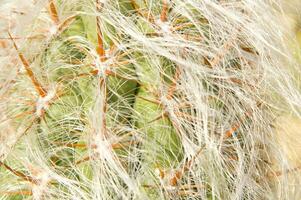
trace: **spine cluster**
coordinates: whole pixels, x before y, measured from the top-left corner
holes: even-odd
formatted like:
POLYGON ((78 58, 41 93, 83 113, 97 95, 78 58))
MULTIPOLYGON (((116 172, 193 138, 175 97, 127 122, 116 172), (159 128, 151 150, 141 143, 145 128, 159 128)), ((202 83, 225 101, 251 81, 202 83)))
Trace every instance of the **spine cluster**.
MULTIPOLYGON (((300 176, 290 177, 301 168, 290 162, 288 157, 278 145, 276 125, 277 117, 288 114, 299 117, 301 96, 296 82, 299 75, 293 76, 291 71, 298 70, 282 41, 281 27, 277 22, 277 2, 261 0, 189 0, 185 1, 177 0, 148 1, 138 0, 51 0, 30 2, 19 15, 30 22, 25 28, 17 23, 5 31, 3 47, 7 49, 0 61, 2 65, 0 79, 0 120, 0 199, 7 199, 192 199, 227 199, 231 200, 276 199, 296 199, 300 196, 297 187, 300 182, 300 176)), ((17 5, 17 0, 10 3, 17 5)))

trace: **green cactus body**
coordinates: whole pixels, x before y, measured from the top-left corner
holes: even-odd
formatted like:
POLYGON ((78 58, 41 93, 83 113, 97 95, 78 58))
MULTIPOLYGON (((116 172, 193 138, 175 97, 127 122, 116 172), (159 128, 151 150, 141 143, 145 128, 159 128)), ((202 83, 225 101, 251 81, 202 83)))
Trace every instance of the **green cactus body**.
POLYGON ((266 18, 260 18, 266 11, 267 1, 202 1, 192 0, 188 1, 102 0, 76 0, 72 1, 50 0, 47 4, 47 12, 42 11, 31 28, 37 32, 38 38, 32 36, 21 45, 13 33, 9 33, 9 38, 18 54, 9 63, 9 70, 20 62, 21 68, 17 68, 11 79, 1 75, 0 98, 5 102, 0 104, 1 129, 14 134, 0 135, 5 142, 0 148, 0 199, 70 200, 75 199, 117 199, 141 200, 148 199, 184 199, 237 200, 270 199, 278 193, 280 199, 289 199, 286 182, 285 168, 290 166, 273 139, 273 118, 284 106, 280 106, 271 99, 287 99, 287 94, 295 100, 284 105, 292 112, 299 112, 294 107, 299 101, 296 89, 289 84, 295 81, 284 79, 285 70, 278 67, 280 60, 278 50, 269 35, 279 38, 266 18), (283 168, 281 173, 273 169, 274 157, 281 161, 283 168), (281 175, 285 178, 279 178, 279 187, 275 193, 272 179, 281 175), (282 93, 285 87, 287 93, 282 93))
MULTIPOLYGON (((137 73, 140 74, 140 80, 142 84, 136 96, 134 109, 137 116, 135 116, 137 128, 146 134, 144 139, 145 143, 142 148, 146 150, 148 149, 152 149, 150 154, 146 153, 142 159, 147 168, 146 168, 153 177, 156 167, 169 169, 177 165, 181 159, 182 155, 182 150, 180 142, 180 137, 166 115, 163 104, 160 104, 160 100, 158 100, 159 84, 168 84, 159 78, 149 80, 149 77, 161 77, 160 72, 153 68, 146 59, 141 59, 137 64, 137 73)), ((146 176, 145 181, 153 180, 146 176)))

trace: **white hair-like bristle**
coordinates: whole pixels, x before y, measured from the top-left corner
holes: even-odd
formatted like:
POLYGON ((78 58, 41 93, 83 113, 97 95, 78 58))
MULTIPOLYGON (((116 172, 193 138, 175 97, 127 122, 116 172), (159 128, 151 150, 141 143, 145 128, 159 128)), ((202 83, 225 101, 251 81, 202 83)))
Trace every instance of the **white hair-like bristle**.
POLYGON ((243 200, 264 199, 301 200, 300 126, 301 120, 300 66, 296 59, 288 27, 281 24, 287 19, 283 12, 283 2, 279 0, 153 0, 148 1, 138 0, 35 0, 31 1, 5 0, 0 7, 0 100, 0 199, 75 199, 208 199, 243 200))

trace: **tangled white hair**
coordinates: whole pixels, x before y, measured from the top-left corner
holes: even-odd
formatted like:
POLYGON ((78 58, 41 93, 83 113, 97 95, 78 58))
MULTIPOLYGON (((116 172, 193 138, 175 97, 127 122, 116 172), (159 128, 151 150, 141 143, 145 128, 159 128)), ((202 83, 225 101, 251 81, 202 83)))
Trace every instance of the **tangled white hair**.
POLYGON ((287 130, 292 126, 298 129, 297 125, 286 125, 295 120, 297 124, 301 116, 300 69, 289 47, 285 29, 280 25, 282 12, 280 2, 273 0, 58 0, 5 1, 1 3, 0 78, 0 199, 138 199, 168 199, 257 200, 262 199, 297 200, 301 198, 298 158, 300 142, 287 130))

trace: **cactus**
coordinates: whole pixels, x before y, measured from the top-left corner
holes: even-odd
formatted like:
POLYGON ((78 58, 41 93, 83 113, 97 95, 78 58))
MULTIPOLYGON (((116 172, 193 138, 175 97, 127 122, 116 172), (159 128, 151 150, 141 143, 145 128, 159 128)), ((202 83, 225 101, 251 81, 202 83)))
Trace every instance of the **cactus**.
POLYGON ((26 27, 20 25, 6 31, 5 45, 10 47, 2 60, 0 96, 1 100, 0 149, 0 199, 218 199, 298 199, 300 195, 298 189, 299 175, 289 180, 294 184, 289 185, 288 180, 301 167, 289 162, 289 158, 282 149, 277 147, 275 120, 280 115, 289 114, 299 117, 301 95, 297 84, 298 75, 292 75, 298 68, 292 65, 294 60, 282 42, 281 27, 277 21, 277 12, 275 1, 247 0, 228 1, 198 0, 181 1, 103 0, 54 0, 44 1, 34 1, 20 17, 30 21, 26 27), (281 67, 285 62, 292 67, 281 67))

